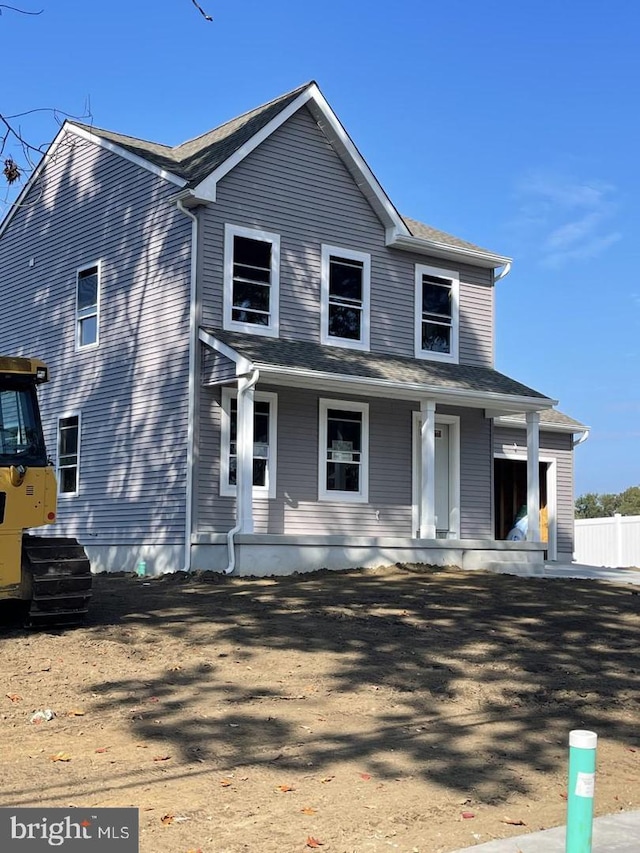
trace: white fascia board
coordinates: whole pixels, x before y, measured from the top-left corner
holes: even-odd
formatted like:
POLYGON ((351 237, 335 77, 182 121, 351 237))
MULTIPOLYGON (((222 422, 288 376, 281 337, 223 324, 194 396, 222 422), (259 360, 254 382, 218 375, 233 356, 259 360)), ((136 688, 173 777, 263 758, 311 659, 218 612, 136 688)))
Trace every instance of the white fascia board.
POLYGON ((310 89, 307 89, 279 113, 266 125, 203 180, 192 189, 193 194, 199 198, 215 202, 217 183, 278 129, 286 121, 308 102, 311 96, 310 89))
POLYGON ((243 356, 235 350, 210 334, 201 328, 199 331, 199 340, 203 343, 210 349, 219 353, 235 363, 236 367, 236 376, 242 376, 250 373, 254 370, 255 366, 251 361, 243 356))
POLYGON ((316 371, 311 372, 301 368, 287 367, 272 365, 256 361, 254 365, 265 379, 291 386, 335 392, 341 394, 348 392, 365 396, 376 396, 391 397, 395 399, 414 400, 432 399, 443 404, 485 409, 489 407, 498 408, 504 413, 518 413, 548 409, 558 402, 547 398, 507 395, 494 392, 477 392, 411 383, 374 379, 366 377, 355 377, 316 371))
POLYGON ((84 139, 92 142, 102 148, 118 155, 125 159, 182 188, 188 183, 185 179, 179 177, 173 173, 159 167, 144 158, 129 151, 121 146, 102 137, 98 134, 76 126, 73 124, 69 124, 67 130, 84 139))
POLYGON ((448 244, 411 235, 407 236, 396 232, 387 232, 386 243, 387 247, 414 252, 454 261, 471 263, 485 268, 492 269, 511 264, 513 259, 508 257, 463 247, 458 247, 448 244))
POLYGON ((350 137, 342 124, 320 91, 316 84, 311 84, 310 89, 311 98, 310 109, 320 128, 327 136, 342 159, 346 161, 347 167, 361 190, 368 199, 388 229, 393 228, 398 235, 410 236, 410 232, 400 215, 350 137))
POLYGON ((316 84, 312 84, 231 156, 193 189, 193 194, 201 199, 215 202, 217 183, 306 104, 321 129, 343 161, 359 187, 378 214, 389 232, 390 228, 395 233, 409 236, 410 233, 399 214, 319 89, 316 84))

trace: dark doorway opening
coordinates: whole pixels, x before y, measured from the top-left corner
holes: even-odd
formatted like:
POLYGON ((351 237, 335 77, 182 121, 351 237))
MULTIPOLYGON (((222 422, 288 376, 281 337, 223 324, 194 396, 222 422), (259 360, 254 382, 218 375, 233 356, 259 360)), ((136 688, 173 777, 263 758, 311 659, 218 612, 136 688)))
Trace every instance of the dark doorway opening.
MULTIPOLYGON (((501 540, 506 539, 514 524, 520 510, 527 505, 527 464, 525 460, 517 460, 496 458, 494 462, 494 495, 495 517, 495 538, 501 540)), ((540 462, 539 467, 540 489, 540 526, 541 540, 548 542, 548 518, 547 469, 548 463, 540 462)))

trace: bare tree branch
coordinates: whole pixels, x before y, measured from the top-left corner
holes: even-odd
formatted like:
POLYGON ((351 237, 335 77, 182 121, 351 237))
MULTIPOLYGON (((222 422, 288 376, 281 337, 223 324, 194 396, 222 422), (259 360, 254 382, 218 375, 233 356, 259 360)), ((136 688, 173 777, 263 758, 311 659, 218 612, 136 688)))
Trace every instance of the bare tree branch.
POLYGON ((194 5, 205 19, 205 20, 209 21, 213 21, 213 18, 205 12, 202 8, 198 3, 197 0, 191 0, 194 5))
POLYGON ((5 4, 0 4, 0 14, 2 14, 2 9, 6 9, 23 14, 36 16, 41 14, 45 10, 36 11, 38 12, 24 10, 22 9, 5 4))

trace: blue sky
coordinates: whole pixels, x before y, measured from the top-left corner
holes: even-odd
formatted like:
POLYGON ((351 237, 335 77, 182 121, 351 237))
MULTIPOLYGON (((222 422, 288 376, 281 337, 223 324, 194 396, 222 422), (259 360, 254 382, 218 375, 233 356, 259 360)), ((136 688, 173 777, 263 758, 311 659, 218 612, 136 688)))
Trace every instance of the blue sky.
MULTIPOLYGON (((0 111, 5 115, 50 106, 81 117, 88 103, 95 125, 173 145, 314 78, 398 208, 405 214, 516 259, 511 274, 497 286, 497 368, 559 400, 561 409, 592 427, 592 437, 576 452, 576 491, 618 491, 640 482, 640 114, 640 7, 628 0, 601 2, 506 0, 389 3, 327 0, 321 3, 200 0, 215 22, 207 24, 189 0, 111 0, 107 5, 77 0, 25 0, 19 7, 44 12, 35 18, 3 9, 0 18, 0 51, 4 69, 0 111)), ((47 113, 23 117, 20 124, 31 141, 43 143, 55 136, 56 122, 47 113)))

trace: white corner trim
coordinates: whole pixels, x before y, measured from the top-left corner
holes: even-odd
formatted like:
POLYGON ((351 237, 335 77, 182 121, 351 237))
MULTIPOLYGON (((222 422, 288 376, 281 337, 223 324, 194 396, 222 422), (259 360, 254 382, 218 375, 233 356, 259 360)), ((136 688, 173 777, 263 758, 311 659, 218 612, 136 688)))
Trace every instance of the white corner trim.
POLYGON ((188 181, 150 162, 144 158, 129 151, 121 146, 102 137, 97 133, 93 133, 83 128, 78 127, 73 124, 69 124, 67 128, 68 131, 84 139, 91 142, 104 149, 116 154, 126 160, 149 171, 157 176, 174 184, 182 188, 188 183, 188 181))

